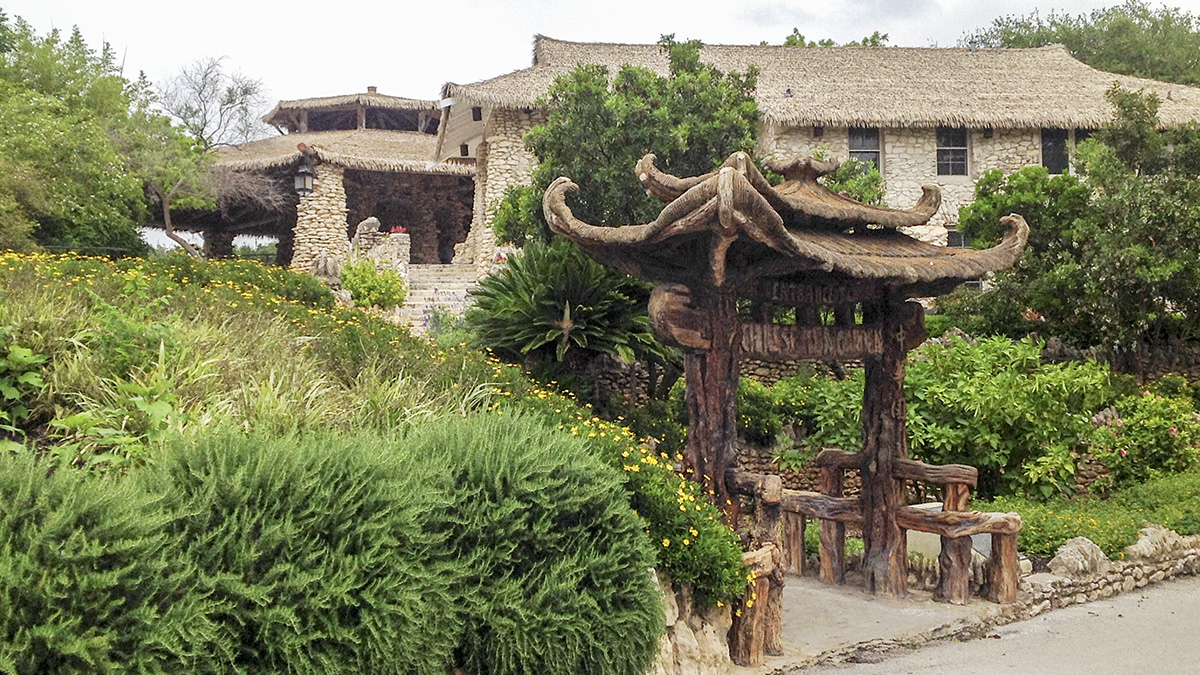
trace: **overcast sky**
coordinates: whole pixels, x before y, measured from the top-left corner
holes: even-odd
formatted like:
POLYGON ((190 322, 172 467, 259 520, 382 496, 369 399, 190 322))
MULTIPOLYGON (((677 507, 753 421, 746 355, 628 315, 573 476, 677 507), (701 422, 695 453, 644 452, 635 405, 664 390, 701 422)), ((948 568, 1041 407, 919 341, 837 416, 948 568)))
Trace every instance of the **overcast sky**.
MULTIPOLYGON (((127 77, 143 71, 155 82, 168 78, 182 66, 203 56, 226 57, 228 67, 262 80, 273 100, 361 92, 373 84, 384 94, 435 99, 445 81, 468 83, 529 66, 533 36, 538 33, 565 40, 648 43, 665 33, 715 44, 781 43, 795 26, 810 39, 831 38, 839 42, 855 40, 876 30, 890 35, 892 46, 953 46, 964 33, 987 25, 998 16, 1052 10, 1073 14, 1115 4, 1119 1, 1057 0, 1051 3, 1028 0, 694 0, 681 2, 653 0, 396 0, 383 2, 290 0, 267 2, 259 0, 0 0, 0 8, 11 18, 20 16, 41 32, 78 26, 91 46, 107 40, 124 59, 127 77)), ((1200 0, 1178 0, 1169 4, 1200 14, 1200 0)))

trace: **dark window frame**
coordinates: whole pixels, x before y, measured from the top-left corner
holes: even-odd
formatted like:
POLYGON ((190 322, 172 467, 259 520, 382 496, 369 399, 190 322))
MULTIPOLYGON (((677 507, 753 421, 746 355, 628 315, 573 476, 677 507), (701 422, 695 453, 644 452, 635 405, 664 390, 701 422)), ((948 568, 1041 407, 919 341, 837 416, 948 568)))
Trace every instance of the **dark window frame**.
POLYGON ((940 126, 935 128, 936 146, 936 170, 938 176, 968 176, 970 171, 970 135, 968 127, 946 127, 940 126))
POLYGON ((1047 168, 1050 174, 1055 175, 1066 173, 1070 167, 1069 150, 1070 132, 1065 128, 1042 128, 1040 132, 1041 150, 1041 163, 1043 167, 1047 168))
POLYGON ((880 127, 849 127, 848 132, 848 139, 849 157, 873 164, 876 169, 882 171, 882 133, 880 127))

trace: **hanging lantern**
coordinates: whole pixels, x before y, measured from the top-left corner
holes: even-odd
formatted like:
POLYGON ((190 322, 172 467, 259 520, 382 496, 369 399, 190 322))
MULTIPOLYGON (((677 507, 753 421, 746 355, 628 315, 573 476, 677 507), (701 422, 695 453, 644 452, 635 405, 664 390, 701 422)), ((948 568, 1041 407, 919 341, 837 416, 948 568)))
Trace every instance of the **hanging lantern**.
POLYGON ((315 174, 307 159, 301 161, 297 167, 294 179, 294 188, 296 193, 301 196, 312 195, 315 174))

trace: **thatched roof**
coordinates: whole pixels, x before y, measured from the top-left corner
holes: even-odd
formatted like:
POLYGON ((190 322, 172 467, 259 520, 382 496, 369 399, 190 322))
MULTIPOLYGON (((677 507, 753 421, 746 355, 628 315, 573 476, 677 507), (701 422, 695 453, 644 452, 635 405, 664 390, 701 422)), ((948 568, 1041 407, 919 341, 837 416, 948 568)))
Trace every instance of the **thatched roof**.
MULTIPOLYGON (((868 126, 921 126, 954 125, 1007 128, 1060 127, 1098 128, 1112 119, 1112 109, 1103 95, 1115 82, 1126 88, 1155 91, 1161 100, 1160 119, 1166 127, 1200 119, 1200 88, 1101 72, 1071 57, 1068 51, 1059 45, 1030 49, 1012 49, 740 46, 710 45, 703 47, 700 58, 723 70, 744 72, 752 63, 761 69, 756 97, 766 122, 784 125, 868 126)), ((446 83, 441 96, 474 105, 509 107, 533 106, 555 79, 581 63, 600 63, 614 71, 624 64, 644 66, 665 75, 669 61, 659 45, 577 43, 536 36, 533 67, 473 84, 446 83)))
POLYGON ((300 110, 315 110, 344 108, 360 105, 371 108, 414 110, 437 110, 438 106, 436 101, 398 97, 370 92, 344 95, 279 101, 273 109, 261 119, 267 124, 286 124, 290 117, 289 113, 300 110))
POLYGON ((762 279, 797 274, 828 274, 903 290, 913 296, 939 294, 959 283, 1011 267, 1026 245, 1029 228, 1019 215, 1004 218, 1011 231, 998 246, 985 250, 955 249, 925 244, 893 228, 928 222, 941 202, 937 187, 927 186, 926 195, 914 208, 903 211, 873 208, 834 195, 815 181, 820 173, 833 168, 798 159, 778 165, 787 170, 785 183, 771 187, 745 153, 734 153, 718 172, 683 180, 654 170, 651 154, 638 163, 639 176, 649 192, 668 203, 653 223, 607 227, 590 225, 575 218, 565 200, 566 192, 579 189, 567 178, 558 178, 547 190, 542 205, 551 230, 574 241, 594 257, 642 279, 693 285, 700 279, 719 287, 727 283, 740 286, 762 279))
POLYGON ((221 150, 217 161, 219 165, 238 170, 260 170, 292 165, 301 158, 297 145, 303 143, 311 148, 318 160, 340 165, 347 168, 362 170, 473 176, 475 167, 460 163, 434 162, 434 153, 437 140, 435 136, 423 133, 372 129, 353 130, 293 133, 252 142, 221 150))

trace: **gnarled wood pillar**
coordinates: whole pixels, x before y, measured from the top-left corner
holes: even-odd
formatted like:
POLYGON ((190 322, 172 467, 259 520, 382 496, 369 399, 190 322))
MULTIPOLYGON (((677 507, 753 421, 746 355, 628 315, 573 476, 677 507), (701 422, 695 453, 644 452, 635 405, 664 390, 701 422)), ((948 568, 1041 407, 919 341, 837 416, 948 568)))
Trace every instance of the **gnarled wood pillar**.
POLYGON ((906 351, 924 338, 923 314, 919 305, 898 299, 888 299, 864 304, 864 322, 882 325, 882 352, 868 356, 864 361, 865 383, 862 416, 864 432, 864 446, 861 465, 864 556, 863 563, 865 591, 899 598, 905 596, 907 587, 907 549, 905 533, 896 520, 898 510, 905 505, 904 481, 895 475, 896 460, 908 457, 904 384, 906 351))
POLYGON ((687 444, 684 454, 686 468, 694 479, 713 492, 715 501, 732 519, 736 517, 736 504, 731 500, 725 484, 725 473, 734 464, 737 429, 736 399, 738 382, 739 334, 734 294, 713 287, 693 290, 690 299, 697 312, 705 317, 710 347, 705 350, 688 350, 685 355, 686 401, 689 417, 687 444))

